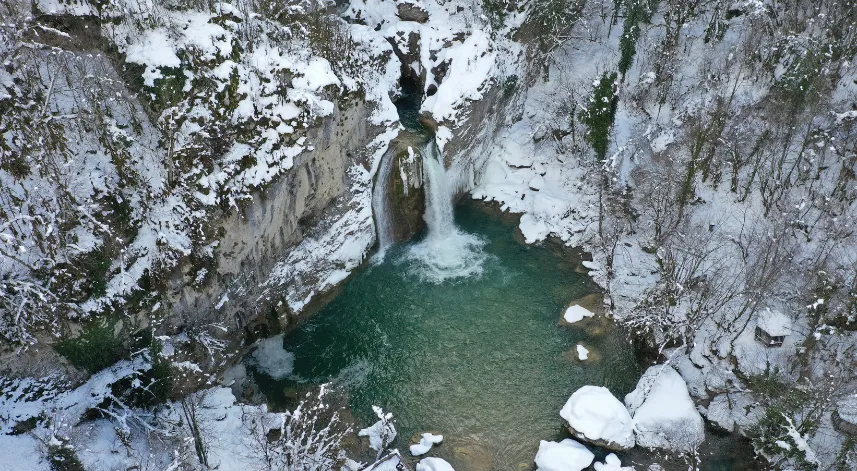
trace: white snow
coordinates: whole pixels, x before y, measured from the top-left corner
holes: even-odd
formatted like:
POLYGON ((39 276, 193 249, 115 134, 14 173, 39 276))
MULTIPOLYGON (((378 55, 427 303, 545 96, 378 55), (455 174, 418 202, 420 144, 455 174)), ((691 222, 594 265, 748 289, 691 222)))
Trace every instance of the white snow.
POLYGON ((416 471, 455 471, 451 464, 444 460, 440 458, 434 457, 429 457, 421 460, 416 466, 416 471))
POLYGON ((587 360, 590 351, 583 346, 579 344, 576 346, 576 350, 578 355, 578 359, 582 361, 587 360))
POLYGON ((286 351, 283 347, 283 341, 284 335, 282 334, 259 341, 257 346, 251 357, 253 365, 261 371, 274 379, 280 380, 290 376, 293 370, 295 357, 294 353, 286 351))
POLYGON ((837 402, 837 413, 841 419, 852 424, 857 424, 857 394, 851 394, 837 402))
POLYGON ((417 444, 410 445, 410 451, 413 456, 419 456, 427 453, 431 449, 433 445, 440 444, 443 440, 443 436, 430 433, 423 433, 421 436, 420 442, 417 444))
POLYGON ((579 434, 578 438, 593 441, 601 441, 610 442, 621 448, 630 448, 634 446, 633 421, 627 409, 607 388, 587 385, 582 387, 573 393, 561 410, 559 415, 579 434))
POLYGON ((625 397, 625 403, 633 417, 637 444, 644 447, 669 449, 675 451, 691 451, 696 449, 705 438, 703 421, 690 396, 685 381, 670 365, 657 365, 649 368, 640 379, 635 389, 625 397))
POLYGON ((545 222, 537 219, 533 216, 529 214, 526 214, 521 217, 519 227, 524 237, 527 244, 531 244, 545 239, 549 233, 549 229, 545 222))
POLYGON ((51 468, 46 459, 42 457, 41 447, 43 446, 38 440, 31 436, 27 435, 22 435, 12 436, 0 433, 0 469, 12 471, 49 471, 51 468))
POLYGON ((594 454, 583 445, 576 441, 571 439, 565 439, 559 443, 555 442, 541 440, 539 450, 534 461, 540 471, 581 471, 590 466, 594 458, 594 454))
POLYGON ((760 328, 772 336, 786 336, 792 334, 792 325, 791 320, 785 315, 783 313, 767 308, 759 314, 757 324, 760 328))
POLYGON ((595 471, 634 471, 634 467, 630 466, 626 467, 623 467, 619 458, 615 454, 611 453, 605 457, 604 462, 595 462, 593 466, 595 471))
POLYGON ((490 79, 495 63, 496 52, 491 51, 491 41, 489 36, 481 30, 474 30, 463 42, 441 50, 438 56, 437 63, 445 61, 451 61, 447 74, 436 93, 423 102, 421 111, 429 111, 438 122, 449 121, 457 124, 460 109, 467 101, 480 99, 486 83, 490 79))
POLYGON ((544 188, 545 184, 545 179, 541 175, 537 175, 529 181, 528 186, 531 190, 538 191, 544 188))
POLYGON ((565 322, 570 323, 575 323, 589 317, 593 317, 595 314, 587 309, 579 305, 576 304, 569 307, 565 312, 563 318, 565 322))

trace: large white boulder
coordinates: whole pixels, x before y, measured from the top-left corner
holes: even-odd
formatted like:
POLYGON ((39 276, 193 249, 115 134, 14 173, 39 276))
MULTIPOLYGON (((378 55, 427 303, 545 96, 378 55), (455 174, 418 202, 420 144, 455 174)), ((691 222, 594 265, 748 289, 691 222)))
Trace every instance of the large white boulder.
POLYGON ((573 393, 559 413, 572 435, 602 447, 614 450, 624 450, 634 447, 635 441, 633 430, 633 421, 627 409, 607 388, 587 385, 582 387, 573 393))
POLYGON ((421 460, 416 466, 416 471, 455 471, 451 464, 444 460, 440 458, 434 457, 429 457, 421 460))
POLYGON ((625 403, 634 420, 637 445, 652 448, 662 448, 679 452, 687 452, 696 449, 704 440, 704 423, 688 392, 686 383, 674 368, 668 365, 657 365, 649 368, 640 379, 635 389, 625 397, 625 403))
POLYGON ((594 459, 594 454, 583 445, 576 441, 571 439, 566 439, 561 442, 541 441, 539 450, 534 460, 537 466, 539 471, 580 471, 590 466, 594 459))

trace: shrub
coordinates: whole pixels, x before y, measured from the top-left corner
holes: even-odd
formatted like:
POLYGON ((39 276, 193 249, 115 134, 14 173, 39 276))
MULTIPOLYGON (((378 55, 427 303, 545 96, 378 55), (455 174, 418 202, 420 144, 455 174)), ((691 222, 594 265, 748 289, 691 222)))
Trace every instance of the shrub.
POLYGON ((618 103, 617 86, 616 82, 617 72, 609 73, 605 72, 596 84, 588 107, 580 113, 580 120, 589 128, 585 138, 592 146, 598 159, 602 160, 605 158, 609 143, 609 134, 614 121, 618 103))
POLYGON ((79 336, 61 341, 54 346, 55 350, 63 356, 75 367, 94 373, 111 365, 122 359, 126 352, 121 341, 114 336, 114 328, 119 320, 114 318, 96 321, 84 328, 79 336))

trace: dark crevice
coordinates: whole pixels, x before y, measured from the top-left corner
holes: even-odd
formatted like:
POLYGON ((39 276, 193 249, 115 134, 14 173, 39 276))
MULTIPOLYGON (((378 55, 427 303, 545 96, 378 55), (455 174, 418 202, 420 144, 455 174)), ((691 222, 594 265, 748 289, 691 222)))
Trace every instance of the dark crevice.
POLYGON ((402 76, 399 82, 401 91, 400 95, 395 98, 394 103, 397 109, 400 121, 407 130, 418 132, 422 131, 423 128, 419 121, 419 113, 423 98, 422 85, 418 80, 410 76, 402 76))

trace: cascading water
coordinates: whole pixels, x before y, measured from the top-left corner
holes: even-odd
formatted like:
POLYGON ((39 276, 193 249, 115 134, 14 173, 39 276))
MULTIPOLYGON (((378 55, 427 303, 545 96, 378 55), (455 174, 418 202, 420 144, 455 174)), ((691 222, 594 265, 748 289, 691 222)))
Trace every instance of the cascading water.
POLYGON ((423 148, 423 169, 426 191, 426 207, 425 218, 428 228, 428 233, 424 240, 412 246, 406 255, 407 259, 416 263, 418 275, 427 281, 438 283, 451 279, 474 276, 482 273, 482 268, 486 255, 481 251, 486 242, 474 235, 463 232, 454 223, 452 196, 448 186, 448 180, 441 153, 435 141, 431 139, 423 148))
POLYGON ((393 225, 391 219, 392 210, 388 196, 389 180, 395 157, 395 150, 391 147, 382 157, 377 174, 372 195, 372 209, 375 217, 376 231, 378 239, 379 250, 376 256, 376 260, 383 261, 387 251, 395 241, 393 225))

